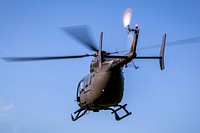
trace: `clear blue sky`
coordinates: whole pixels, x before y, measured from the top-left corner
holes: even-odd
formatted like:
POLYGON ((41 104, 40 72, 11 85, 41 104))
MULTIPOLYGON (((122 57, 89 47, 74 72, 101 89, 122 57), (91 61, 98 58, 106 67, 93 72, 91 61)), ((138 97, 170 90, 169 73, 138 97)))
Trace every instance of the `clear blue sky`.
MULTIPOLYGON (((0 60, 0 133, 70 133, 68 132, 78 133, 82 132, 93 133, 111 132, 118 133, 126 132, 139 133, 194 133, 200 132, 200 69, 200 43, 191 44, 166 48, 165 55, 165 62, 166 70, 160 71, 158 61, 150 61, 138 60, 134 62, 141 68, 136 70, 132 67, 124 69, 125 81, 125 92, 122 104, 127 103, 127 109, 134 114, 118 122, 114 118, 109 111, 101 111, 98 113, 91 112, 76 122, 72 122, 70 116, 78 107, 75 101, 76 86, 82 77, 89 73, 89 65, 91 58, 37 62, 32 62, 10 63, 0 60)), ((54 2, 45 0, 0 0, 0 57, 21 56, 41 56, 64 55, 93 53, 59 30, 60 27, 77 25, 90 25, 92 34, 98 45, 99 33, 104 31, 103 49, 110 51, 123 50, 127 48, 127 35, 122 23, 122 16, 125 9, 129 7, 133 9, 133 15, 131 25, 139 24, 140 34, 138 43, 138 47, 148 46, 161 43, 163 33, 167 33, 167 41, 172 41, 200 36, 200 14, 199 0, 171 0, 165 1, 153 0, 149 1, 141 0, 109 0, 105 1, 81 0, 66 1, 58 0, 54 2)), ((159 49, 138 51, 138 55, 158 55, 159 49)))

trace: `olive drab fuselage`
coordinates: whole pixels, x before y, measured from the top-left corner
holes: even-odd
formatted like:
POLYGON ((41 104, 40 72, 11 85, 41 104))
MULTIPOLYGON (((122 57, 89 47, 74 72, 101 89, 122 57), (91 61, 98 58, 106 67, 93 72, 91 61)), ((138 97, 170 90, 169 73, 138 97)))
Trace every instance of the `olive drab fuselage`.
POLYGON ((119 63, 119 59, 113 59, 115 60, 105 58, 105 60, 102 64, 102 68, 99 68, 97 58, 94 58, 91 63, 90 67, 90 71, 91 73, 84 77, 79 83, 77 90, 77 101, 80 108, 84 109, 86 108, 90 110, 97 111, 103 109, 107 109, 108 107, 117 105, 122 100, 124 87, 124 78, 122 70, 122 67, 116 67, 116 63, 119 63))

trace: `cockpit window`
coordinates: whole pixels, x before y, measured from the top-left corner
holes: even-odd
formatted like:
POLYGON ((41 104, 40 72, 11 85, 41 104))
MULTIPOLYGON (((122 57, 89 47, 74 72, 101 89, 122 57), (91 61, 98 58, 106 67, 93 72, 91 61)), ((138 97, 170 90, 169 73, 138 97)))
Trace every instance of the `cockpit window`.
POLYGON ((84 80, 80 81, 77 89, 77 102, 80 102, 80 95, 84 88, 84 81, 82 81, 84 80))
POLYGON ((92 76, 93 75, 90 75, 86 77, 85 80, 85 86, 87 86, 91 84, 92 76))
POLYGON ((84 79, 80 81, 77 89, 77 97, 79 97, 82 91, 88 87, 89 84, 90 86, 92 79, 92 75, 88 75, 88 76, 84 78, 84 79))
POLYGON ((84 88, 84 81, 81 81, 79 85, 79 92, 81 92, 84 88))

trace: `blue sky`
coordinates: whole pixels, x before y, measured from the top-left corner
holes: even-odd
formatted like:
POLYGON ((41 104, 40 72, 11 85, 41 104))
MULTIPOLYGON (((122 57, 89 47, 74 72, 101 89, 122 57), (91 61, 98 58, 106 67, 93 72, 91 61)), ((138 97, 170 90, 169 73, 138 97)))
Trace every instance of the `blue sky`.
MULTIPOLYGON (((98 113, 91 112, 76 122, 72 122, 70 116, 78 107, 75 101, 76 88, 80 79, 89 73, 89 65, 91 58, 36 62, 31 62, 9 63, 0 59, 0 133, 45 133, 43 132, 53 133, 72 132, 77 133, 83 131, 89 133, 112 132, 119 133, 124 132, 147 133, 167 133, 172 132, 183 133, 200 132, 199 124, 200 122, 200 86, 199 82, 200 72, 200 47, 199 43, 179 46, 167 47, 165 53, 165 70, 160 72, 158 61, 154 61, 136 60, 135 62, 140 68, 136 70, 132 67, 124 69, 125 81, 125 92, 122 104, 127 103, 127 109, 134 114, 118 122, 114 118, 109 111, 101 111, 98 113)), ((131 25, 133 26, 137 23, 140 29, 140 33, 138 43, 138 47, 143 47, 161 43, 162 35, 167 32, 167 41, 172 41, 200 36, 200 25, 199 8, 200 2, 197 0, 160 1, 156 0, 147 1, 141 0, 122 0, 94 1, 90 0, 82 1, 78 0, 68 1, 60 0, 56 1, 38 0, 31 1, 25 0, 0 0, 0 57, 21 56, 42 56, 84 54, 92 52, 79 44, 60 30, 61 27, 79 25, 86 25, 90 26, 92 35, 98 46, 99 32, 104 31, 103 49, 108 51, 123 50, 127 49, 127 35, 122 23, 122 16, 125 9, 129 7, 133 9, 133 13, 131 25)), ((159 49, 137 51, 139 55, 158 55, 159 49)))

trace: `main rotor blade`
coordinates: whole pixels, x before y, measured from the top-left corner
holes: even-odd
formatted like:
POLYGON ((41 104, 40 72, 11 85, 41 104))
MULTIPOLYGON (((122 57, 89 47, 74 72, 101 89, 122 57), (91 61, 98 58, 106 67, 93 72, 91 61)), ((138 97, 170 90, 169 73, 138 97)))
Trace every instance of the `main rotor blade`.
POLYGON ((81 25, 83 26, 79 26, 67 27, 61 28, 64 32, 69 34, 70 35, 75 39, 80 42, 88 48, 93 51, 96 51, 97 53, 98 49, 92 39, 90 34, 89 33, 89 27, 85 25, 81 25))
MULTIPOLYGON (((186 45, 185 44, 199 43, 200 41, 200 35, 199 37, 195 37, 186 39, 180 40, 169 42, 166 43, 167 48, 169 46, 186 45)), ((155 45, 144 47, 138 48, 138 50, 145 50, 149 49, 158 48, 160 47, 160 44, 156 45, 155 45)))
POLYGON ((10 62, 25 61, 36 61, 47 60, 51 60, 64 59, 68 59, 81 58, 91 56, 95 56, 95 54, 90 54, 92 55, 86 54, 85 55, 81 55, 67 56, 59 56, 45 57, 5 57, 1 59, 3 59, 10 62))

